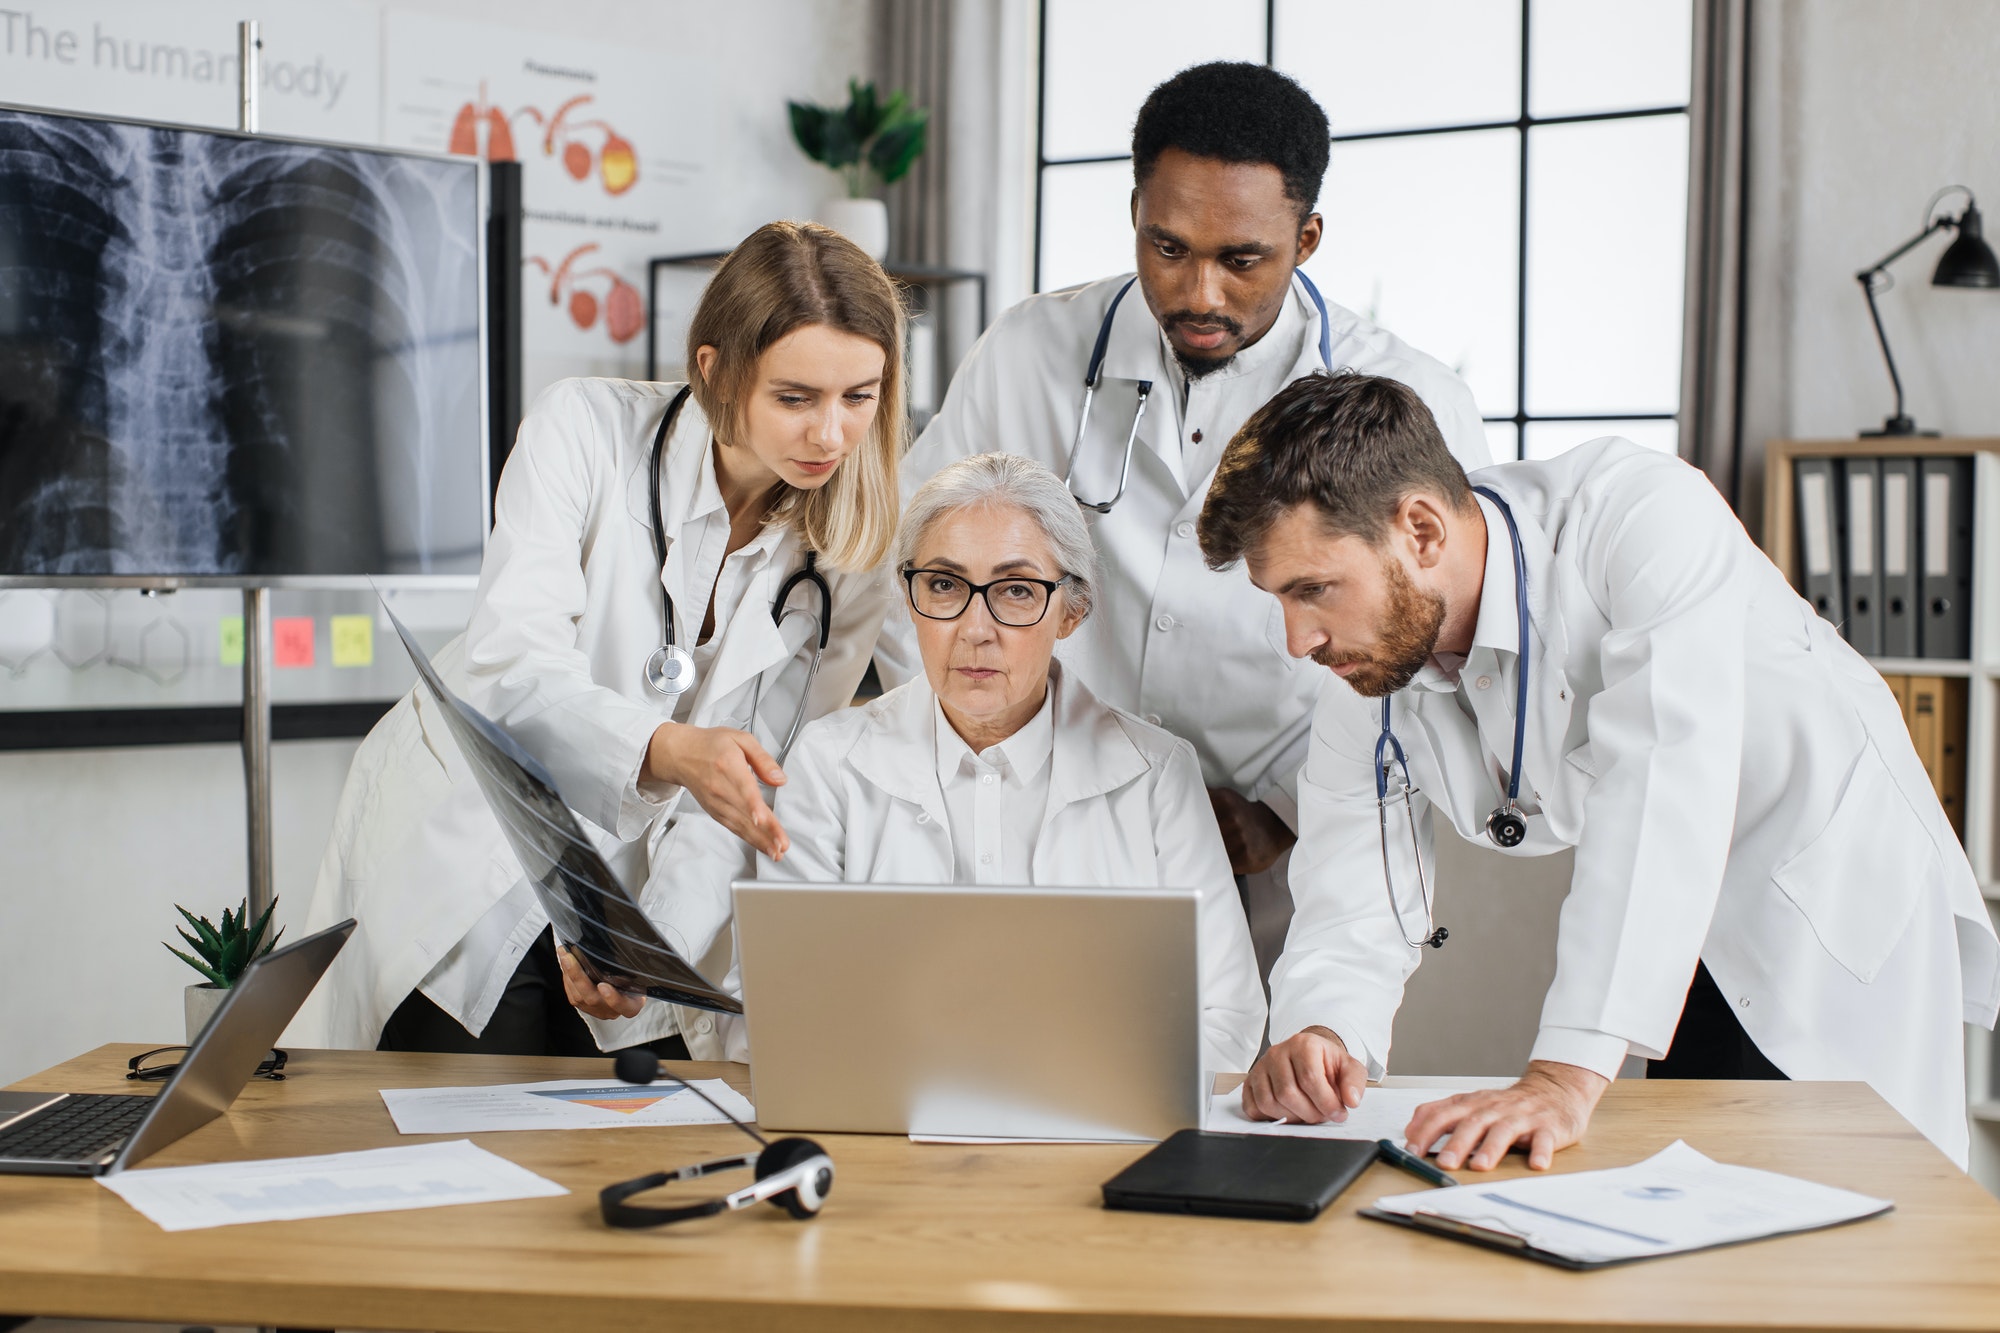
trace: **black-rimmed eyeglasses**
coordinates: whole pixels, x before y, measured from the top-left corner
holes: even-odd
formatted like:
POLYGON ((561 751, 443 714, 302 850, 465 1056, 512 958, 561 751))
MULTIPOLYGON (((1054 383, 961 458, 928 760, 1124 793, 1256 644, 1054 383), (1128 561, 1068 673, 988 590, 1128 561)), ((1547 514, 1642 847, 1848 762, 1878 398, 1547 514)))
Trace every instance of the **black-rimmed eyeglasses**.
POLYGON ((1044 618, 1054 592, 1068 581, 1013 577, 976 585, 951 571, 919 568, 903 570, 910 605, 916 613, 931 620, 950 621, 964 614, 975 594, 983 598, 991 617, 1002 626, 1021 628, 1034 626, 1044 618))

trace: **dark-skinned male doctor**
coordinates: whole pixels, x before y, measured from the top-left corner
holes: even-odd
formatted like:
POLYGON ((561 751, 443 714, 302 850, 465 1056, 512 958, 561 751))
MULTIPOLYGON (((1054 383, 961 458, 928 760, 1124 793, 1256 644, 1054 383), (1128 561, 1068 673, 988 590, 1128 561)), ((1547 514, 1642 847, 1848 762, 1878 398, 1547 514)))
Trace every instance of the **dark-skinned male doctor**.
MULTIPOLYGON (((1278 605, 1249 586, 1241 570, 1211 571, 1202 562, 1194 527, 1223 445, 1248 416, 1288 382, 1331 365, 1393 375, 1411 384, 1430 406, 1452 451, 1470 468, 1489 461, 1482 419, 1465 384, 1443 364, 1321 295, 1299 269, 1320 247, 1324 224, 1316 208, 1331 149, 1327 117, 1311 96, 1285 75, 1259 64, 1219 62, 1187 68, 1151 92, 1134 122, 1131 210, 1136 271, 1029 298, 1000 316, 954 376, 944 403, 903 464, 906 497, 949 462, 992 450, 1026 455, 1050 467, 1085 503, 1104 570, 1094 613, 1058 654, 1102 701, 1163 726, 1194 744, 1236 874, 1245 875, 1260 958, 1274 957, 1284 926, 1282 858, 1294 839, 1294 780, 1303 759, 1320 673, 1288 657, 1278 605), (1136 412, 1137 385, 1148 386, 1143 414, 1136 412)), ((918 672, 908 616, 891 613, 877 657, 886 685, 900 684, 918 672)))
POLYGON ((1291 384, 1249 420, 1227 447, 1200 521, 1203 553, 1217 567, 1245 560, 1251 580, 1282 603, 1290 649, 1344 678, 1321 693, 1299 791, 1301 835, 1290 873, 1297 913, 1271 981, 1270 1048, 1249 1073, 1243 1104, 1253 1119, 1339 1120, 1387 1065, 1392 1018, 1435 923, 1418 864, 1436 820, 1522 856, 1575 848, 1574 875, 1559 918, 1555 969, 1527 1070, 1512 1088, 1459 1095, 1419 1108, 1405 1134, 1449 1168, 1489 1169, 1518 1146, 1536 1169, 1583 1135, 1596 1102, 1629 1053, 1653 1060, 1648 1076, 1864 1080, 1962 1167, 1968 1155, 1961 1022, 1992 1026, 2000 1003, 2000 949, 1970 867, 1922 768, 1888 686, 1759 551, 1702 472, 1616 437, 1590 441, 1553 460, 1502 464, 1465 476, 1418 395, 1392 379, 1316 374, 1291 384))

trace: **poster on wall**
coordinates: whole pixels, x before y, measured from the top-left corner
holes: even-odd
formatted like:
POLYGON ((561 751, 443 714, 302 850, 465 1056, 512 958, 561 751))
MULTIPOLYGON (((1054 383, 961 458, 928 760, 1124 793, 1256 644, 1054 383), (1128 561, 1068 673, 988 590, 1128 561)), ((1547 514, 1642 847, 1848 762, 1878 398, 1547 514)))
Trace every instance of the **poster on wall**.
POLYGON ((34 107, 225 129, 236 128, 239 80, 237 23, 256 19, 263 42, 259 129, 267 134, 373 145, 380 135, 380 20, 378 6, 357 0, 315 0, 310 4, 269 0, 65 0, 29 5, 16 1, 0 7, 0 101, 34 107))
POLYGON ((718 184, 710 154, 716 97, 696 58, 676 61, 654 50, 390 10, 384 15, 383 139, 387 145, 521 162, 524 204, 524 401, 558 378, 576 375, 641 376, 644 372, 646 262, 655 255, 724 248, 736 238, 718 234, 712 198, 718 184))

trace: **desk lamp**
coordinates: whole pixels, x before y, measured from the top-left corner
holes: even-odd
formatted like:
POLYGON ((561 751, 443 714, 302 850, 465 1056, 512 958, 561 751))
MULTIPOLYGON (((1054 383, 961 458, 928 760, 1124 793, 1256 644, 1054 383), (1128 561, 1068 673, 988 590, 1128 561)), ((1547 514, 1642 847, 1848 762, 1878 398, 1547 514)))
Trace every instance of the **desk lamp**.
POLYGON ((1880 430, 1862 432, 1863 437, 1935 435, 1935 431, 1919 432, 1913 420, 1905 414, 1903 387, 1890 350, 1877 305, 1876 296, 1894 284, 1887 272, 1888 266, 1942 228, 1956 230, 1958 235, 1942 255, 1931 281, 1937 287, 2000 289, 2000 260, 1983 238, 1981 216, 1971 191, 1965 186, 1951 186, 1933 196, 1923 230, 1876 263, 1856 275, 1866 294, 1871 317, 1895 391, 1895 411, 1880 430), (1936 214, 1937 203, 1953 192, 1963 192, 1968 202, 1957 218, 1936 214))

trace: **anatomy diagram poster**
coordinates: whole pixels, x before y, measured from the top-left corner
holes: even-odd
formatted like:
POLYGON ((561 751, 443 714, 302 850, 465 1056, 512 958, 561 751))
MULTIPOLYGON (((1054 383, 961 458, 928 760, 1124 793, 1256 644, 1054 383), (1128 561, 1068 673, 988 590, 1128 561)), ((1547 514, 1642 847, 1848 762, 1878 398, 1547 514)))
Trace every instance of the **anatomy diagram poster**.
POLYGON ((693 50, 681 59, 585 38, 568 38, 391 10, 384 14, 383 141, 394 146, 519 161, 523 169, 524 401, 558 378, 577 375, 644 375, 647 260, 657 255, 728 248, 738 237, 719 234, 710 200, 718 185, 707 155, 716 98, 693 50))

